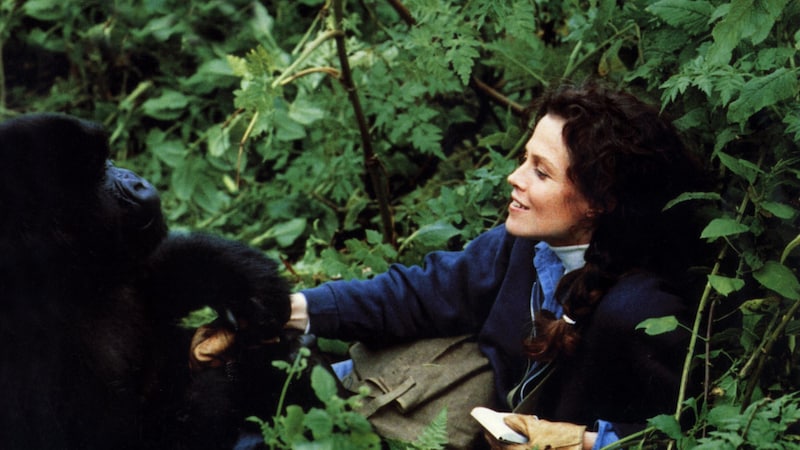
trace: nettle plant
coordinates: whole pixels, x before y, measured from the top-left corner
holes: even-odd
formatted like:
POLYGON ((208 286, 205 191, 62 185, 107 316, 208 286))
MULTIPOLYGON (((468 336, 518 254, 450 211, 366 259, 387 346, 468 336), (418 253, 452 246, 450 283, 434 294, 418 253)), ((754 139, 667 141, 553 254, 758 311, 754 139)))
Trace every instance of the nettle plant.
MULTIPOLYGON (((505 181, 527 137, 525 107, 544 89, 566 79, 601 78, 661 105, 682 131, 688 144, 708 165, 713 189, 685 194, 674 201, 694 203, 708 220, 703 235, 716 258, 698 262, 709 283, 697 296, 698 310, 685 366, 684 391, 673 413, 653 419, 651 428, 618 445, 645 446, 672 439, 680 448, 783 448, 797 445, 798 348, 800 285, 797 280, 800 165, 800 109, 798 75, 800 3, 790 0, 572 0, 499 0, 491 2, 444 0, 313 0, 262 2, 248 0, 116 2, 32 0, 0 2, 0 37, 3 41, 3 116, 26 110, 60 110, 99 120, 110 128, 117 162, 141 172, 160 186, 171 226, 213 230, 248 242, 283 259, 298 288, 334 278, 371 277, 393 262, 416 263, 431 249, 458 249, 482 231, 502 222, 508 191, 505 181)), ((650 333, 676 326, 671 317, 642 325, 650 333)))

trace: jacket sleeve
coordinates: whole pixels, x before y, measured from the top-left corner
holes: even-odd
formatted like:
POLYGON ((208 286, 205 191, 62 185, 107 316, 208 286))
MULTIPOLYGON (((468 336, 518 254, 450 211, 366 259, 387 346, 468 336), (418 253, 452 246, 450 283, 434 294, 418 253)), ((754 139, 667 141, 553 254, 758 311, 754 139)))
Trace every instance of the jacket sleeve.
POLYGON ((376 343, 387 343, 416 338, 451 335, 478 331, 486 317, 507 269, 509 253, 513 240, 502 225, 479 236, 460 252, 434 252, 426 256, 423 266, 392 265, 388 271, 368 280, 333 281, 303 292, 308 300, 308 310, 312 333, 322 336, 376 343))

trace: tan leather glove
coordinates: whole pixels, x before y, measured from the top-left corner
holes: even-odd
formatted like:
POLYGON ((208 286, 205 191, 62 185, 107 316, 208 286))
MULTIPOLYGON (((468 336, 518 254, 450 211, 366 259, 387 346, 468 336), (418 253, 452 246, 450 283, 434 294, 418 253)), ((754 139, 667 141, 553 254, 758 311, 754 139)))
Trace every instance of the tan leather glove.
POLYGON ((223 328, 216 328, 205 325, 198 328, 195 333, 190 344, 189 361, 189 365, 191 370, 195 371, 210 367, 214 368, 222 366, 229 358, 226 355, 227 350, 233 345, 235 337, 235 333, 223 328))
POLYGON ((524 444, 507 444, 499 442, 487 434, 487 440, 493 450, 582 450, 585 426, 561 422, 552 422, 538 419, 534 416, 527 415, 511 414, 504 419, 505 423, 514 430, 528 437, 529 441, 524 444))

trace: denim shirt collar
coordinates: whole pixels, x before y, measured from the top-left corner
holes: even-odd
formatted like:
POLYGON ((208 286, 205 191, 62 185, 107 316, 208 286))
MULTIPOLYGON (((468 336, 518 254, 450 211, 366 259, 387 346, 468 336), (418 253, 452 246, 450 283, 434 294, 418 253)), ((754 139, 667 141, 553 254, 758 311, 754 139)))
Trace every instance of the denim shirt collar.
POLYGON ((555 317, 560 317, 563 312, 560 304, 556 300, 554 295, 557 284, 564 272, 564 268, 562 262, 545 241, 541 241, 536 246, 536 251, 533 260, 533 265, 536 271, 538 280, 544 294, 541 307, 554 313, 555 317))

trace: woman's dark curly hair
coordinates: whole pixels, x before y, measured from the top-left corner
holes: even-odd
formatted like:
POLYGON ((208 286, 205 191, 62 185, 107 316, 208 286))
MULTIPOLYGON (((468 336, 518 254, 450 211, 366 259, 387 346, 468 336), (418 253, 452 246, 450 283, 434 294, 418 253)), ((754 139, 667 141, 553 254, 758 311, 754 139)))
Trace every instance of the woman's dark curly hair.
POLYGON ((571 325, 547 312, 538 315, 535 324, 537 336, 526 341, 525 348, 531 358, 543 361, 551 360, 560 355, 571 355, 579 340, 581 327, 607 292, 622 276, 633 271, 652 271, 668 279, 682 276, 697 249, 699 232, 688 208, 682 205, 663 210, 667 202, 684 192, 702 189, 703 176, 698 162, 686 149, 673 126, 653 107, 626 93, 612 90, 596 84, 564 85, 544 95, 535 109, 537 120, 547 114, 565 119, 563 134, 570 160, 567 175, 589 203, 593 216, 588 219, 593 230, 591 240, 585 255, 586 266, 564 275, 555 292, 566 314, 577 323, 571 325))

